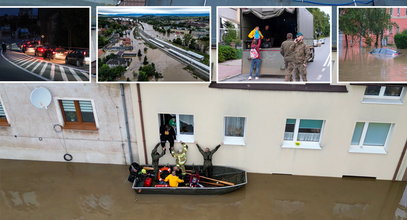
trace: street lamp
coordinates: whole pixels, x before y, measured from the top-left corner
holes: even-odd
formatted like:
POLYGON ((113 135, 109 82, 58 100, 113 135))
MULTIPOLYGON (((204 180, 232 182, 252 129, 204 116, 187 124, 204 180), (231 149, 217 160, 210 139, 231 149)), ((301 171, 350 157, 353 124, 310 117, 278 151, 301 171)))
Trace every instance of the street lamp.
POLYGON ((45 36, 43 35, 41 35, 41 44, 43 45, 44 44, 44 40, 45 36))

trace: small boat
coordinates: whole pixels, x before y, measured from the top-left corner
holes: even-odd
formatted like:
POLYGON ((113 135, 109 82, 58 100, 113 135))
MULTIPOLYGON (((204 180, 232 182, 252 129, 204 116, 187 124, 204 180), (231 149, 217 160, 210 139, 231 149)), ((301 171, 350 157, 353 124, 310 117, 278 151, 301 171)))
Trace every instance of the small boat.
MULTIPOLYGON (((155 187, 154 185, 150 187, 137 187, 137 180, 133 181, 132 188, 139 194, 171 194, 194 195, 215 195, 228 193, 236 190, 243 187, 247 184, 247 175, 246 171, 240 169, 228 167, 220 166, 213 166, 213 174, 212 178, 209 178, 202 176, 200 182, 204 187, 182 187, 184 186, 176 187, 155 187)), ((202 168, 198 166, 186 166, 187 171, 193 169, 198 170, 202 168)))

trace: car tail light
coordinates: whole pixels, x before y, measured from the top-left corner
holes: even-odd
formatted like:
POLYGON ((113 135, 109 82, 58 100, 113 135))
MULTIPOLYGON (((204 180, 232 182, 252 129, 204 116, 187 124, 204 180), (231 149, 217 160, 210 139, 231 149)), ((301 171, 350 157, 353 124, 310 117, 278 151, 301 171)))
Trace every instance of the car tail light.
POLYGON ((43 52, 44 49, 42 48, 37 49, 41 52, 43 52))
POLYGON ((54 51, 51 53, 56 54, 56 52, 54 51))
POLYGON ((83 55, 86 56, 87 52, 85 51, 84 50, 83 55))

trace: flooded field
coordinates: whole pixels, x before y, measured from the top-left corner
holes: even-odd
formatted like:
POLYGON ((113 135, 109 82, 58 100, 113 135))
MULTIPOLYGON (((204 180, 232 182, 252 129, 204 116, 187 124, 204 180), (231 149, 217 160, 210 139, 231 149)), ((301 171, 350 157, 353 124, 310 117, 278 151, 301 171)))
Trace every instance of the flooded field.
POLYGON ((153 29, 153 26, 146 23, 140 23, 142 24, 144 28, 144 32, 152 37, 157 38, 159 39, 168 41, 169 40, 173 40, 177 38, 178 37, 182 38, 183 36, 183 34, 177 34, 173 33, 165 34, 158 32, 153 29))
POLYGON ((396 82, 407 81, 407 50, 398 50, 402 53, 395 57, 383 55, 373 55, 369 53, 375 48, 367 48, 352 47, 348 48, 340 49, 339 66, 339 81, 343 81, 378 82, 390 82, 388 81, 396 82))
POLYGON ((130 184, 127 180, 127 166, 87 164, 0 160, 0 207, 2 219, 280 219, 311 219, 315 220, 340 219, 407 219, 407 196, 405 192, 406 182, 379 181, 362 179, 349 179, 275 175, 248 174, 248 184, 245 188, 226 195, 208 196, 142 195, 138 195, 130 189, 130 184))

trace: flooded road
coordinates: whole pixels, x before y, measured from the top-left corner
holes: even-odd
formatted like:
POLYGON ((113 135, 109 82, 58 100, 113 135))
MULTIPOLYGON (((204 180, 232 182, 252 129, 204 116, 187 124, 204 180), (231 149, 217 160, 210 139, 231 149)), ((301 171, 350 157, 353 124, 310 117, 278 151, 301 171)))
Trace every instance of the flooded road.
POLYGON ((2 219, 183 219, 194 217, 193 219, 311 219, 315 220, 340 219, 406 219, 407 196, 401 200, 406 186, 406 182, 379 181, 362 179, 346 179, 277 175, 248 174, 248 185, 244 188, 229 194, 213 196, 140 195, 131 190, 130 184, 127 180, 127 166, 69 163, 40 162, 8 160, 0 160, 0 208, 2 219))
POLYGON ((349 47, 340 50, 339 65, 339 81, 343 81, 348 82, 352 81, 367 82, 394 82, 407 81, 407 50, 398 50, 402 53, 394 58, 390 56, 380 55, 379 56, 370 54, 368 53, 375 48, 370 48, 349 47))

